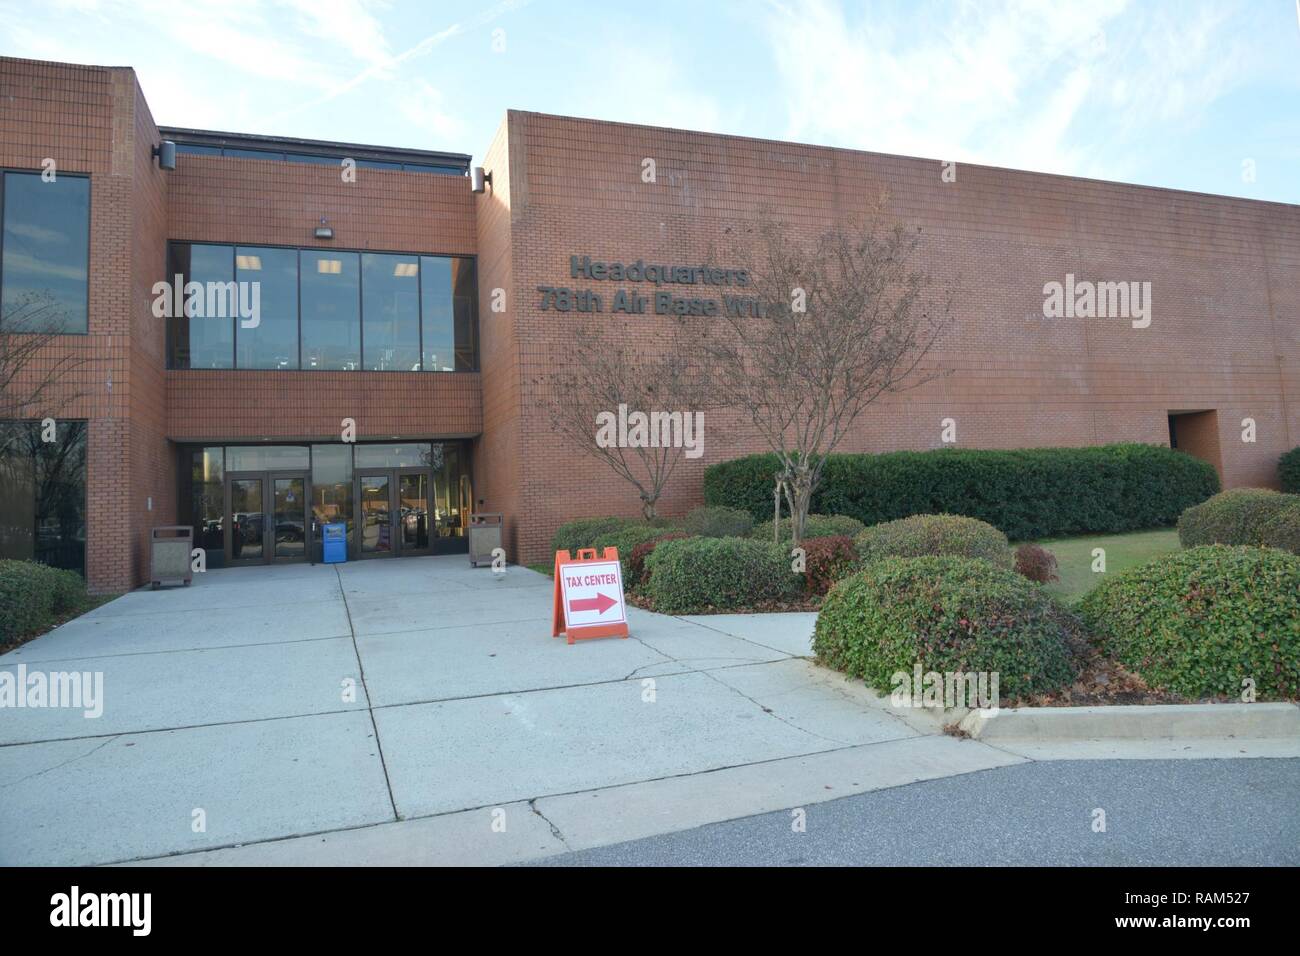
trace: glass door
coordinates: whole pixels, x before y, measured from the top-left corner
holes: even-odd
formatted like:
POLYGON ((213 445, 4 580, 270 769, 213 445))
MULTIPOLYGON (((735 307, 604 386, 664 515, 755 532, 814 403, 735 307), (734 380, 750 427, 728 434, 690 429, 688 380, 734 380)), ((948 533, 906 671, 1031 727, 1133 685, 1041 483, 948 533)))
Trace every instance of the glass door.
POLYGON ((402 470, 397 474, 399 512, 398 537, 398 548, 402 554, 427 553, 430 547, 430 474, 428 470, 402 470))
POLYGON ((225 517, 229 531, 226 536, 227 561, 231 563, 248 564, 265 562, 267 557, 266 480, 263 474, 245 474, 231 473, 227 479, 225 517))
POLYGON ((273 520, 270 529, 271 533, 272 561, 304 561, 309 553, 310 528, 306 519, 307 478, 303 473, 272 473, 269 477, 271 493, 273 520))
POLYGON ((356 502, 357 550, 360 557, 387 557, 396 553, 397 539, 395 528, 398 509, 395 505, 395 484, 393 471, 388 470, 357 474, 356 502))

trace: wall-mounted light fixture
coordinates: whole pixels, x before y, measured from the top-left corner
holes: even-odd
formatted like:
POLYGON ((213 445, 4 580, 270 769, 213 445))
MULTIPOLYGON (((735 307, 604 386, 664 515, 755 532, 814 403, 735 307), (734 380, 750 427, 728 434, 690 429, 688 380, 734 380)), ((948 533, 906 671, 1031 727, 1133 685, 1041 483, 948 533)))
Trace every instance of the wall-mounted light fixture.
POLYGON ((326 218, 322 217, 319 224, 314 231, 314 238, 322 240, 329 240, 334 238, 334 233, 332 227, 328 226, 326 218))
POLYGON ((153 157, 157 158, 160 169, 169 171, 176 170, 176 144, 172 141, 162 140, 160 144, 153 147, 151 153, 153 157))
POLYGON ((492 173, 486 172, 482 166, 476 166, 471 169, 471 188, 473 193, 478 194, 485 192, 485 183, 490 185, 492 182, 492 173))

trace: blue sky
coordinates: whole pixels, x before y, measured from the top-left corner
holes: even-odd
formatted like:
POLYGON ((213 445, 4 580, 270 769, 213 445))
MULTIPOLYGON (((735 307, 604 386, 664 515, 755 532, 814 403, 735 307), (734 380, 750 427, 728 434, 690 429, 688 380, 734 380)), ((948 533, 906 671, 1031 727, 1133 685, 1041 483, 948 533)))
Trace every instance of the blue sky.
POLYGON ((9 55, 135 67, 159 124, 483 153, 507 107, 865 149, 1300 203, 1300 0, 1086 0, 842 3, 825 0, 707 0, 641 3, 552 0, 441 3, 362 0, 0 0, 0 52, 9 55))

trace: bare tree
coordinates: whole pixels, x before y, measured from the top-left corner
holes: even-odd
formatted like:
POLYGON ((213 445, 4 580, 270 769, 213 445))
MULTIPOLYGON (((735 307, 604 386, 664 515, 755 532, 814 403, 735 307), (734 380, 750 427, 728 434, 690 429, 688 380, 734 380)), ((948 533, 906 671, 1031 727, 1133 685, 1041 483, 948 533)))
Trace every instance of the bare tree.
POLYGON ((698 367, 687 350, 646 348, 631 344, 633 337, 624 325, 577 328, 563 367, 533 383, 541 388, 552 427, 592 458, 602 462, 637 490, 645 519, 657 518, 657 505, 664 488, 684 455, 693 457, 702 435, 702 411, 697 400, 704 391, 697 385, 698 367))
POLYGON ((740 410, 779 459, 781 470, 774 478, 777 503, 783 495, 790 511, 793 542, 801 541, 812 497, 820 481, 827 456, 836 449, 864 410, 883 394, 902 391, 939 376, 918 368, 947 320, 949 301, 927 311, 922 300, 930 278, 911 264, 921 240, 919 231, 875 219, 853 230, 831 230, 808 242, 798 241, 783 223, 764 219, 730 255, 747 270, 760 315, 725 313, 697 345, 712 373, 709 384, 717 403, 740 410))
MULTIPOLYGON (((64 329, 63 314, 49 293, 30 293, 7 305, 0 321, 0 423, 55 416, 79 395, 66 385, 58 385, 73 371, 87 362, 82 355, 72 352, 54 354, 48 349, 64 329)), ((8 449, 10 439, 0 439, 0 456, 8 449)))

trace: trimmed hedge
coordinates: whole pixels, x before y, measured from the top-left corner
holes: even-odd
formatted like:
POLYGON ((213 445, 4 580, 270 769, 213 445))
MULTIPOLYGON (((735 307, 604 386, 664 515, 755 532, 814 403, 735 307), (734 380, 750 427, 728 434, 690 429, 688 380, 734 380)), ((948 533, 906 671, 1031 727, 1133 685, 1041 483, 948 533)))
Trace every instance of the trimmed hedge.
MULTIPOLYGON (((1181 512, 1220 490, 1217 474, 1210 464, 1164 446, 1118 444, 1106 446, 1009 450, 950 449, 880 454, 840 454, 828 456, 820 485, 813 495, 812 511, 853 516, 868 526, 917 514, 949 513, 977 518, 995 526, 1012 540, 1127 531, 1174 524, 1181 512)), ((767 453, 720 463, 706 469, 704 483, 705 503, 745 508, 758 520, 771 513, 774 475, 780 470, 776 455, 767 453)))
POLYGON ((889 557, 912 557, 949 555, 983 559, 1008 569, 1013 566, 1012 552, 1006 536, 996 528, 982 521, 962 516, 925 514, 883 523, 866 529, 856 537, 857 549, 864 563, 889 557))
POLYGON ((1263 530, 1275 516, 1300 499, 1293 496, 1262 488, 1239 488, 1225 491, 1185 511, 1177 522, 1180 542, 1184 548, 1213 544, 1240 545, 1267 545, 1263 530))
POLYGON ((0 560, 0 643, 7 643, 29 634, 47 629, 54 624, 56 617, 79 607, 86 599, 85 582, 78 574, 31 561, 0 560))
POLYGON ((753 517, 746 510, 724 506, 706 506, 693 509, 677 523, 677 527, 689 534, 707 537, 746 537, 750 532, 754 523, 753 517))
POLYGON ((1283 492, 1295 494, 1300 494, 1300 446, 1280 456, 1278 469, 1280 485, 1283 492))
POLYGON ((1073 680, 1078 670, 1069 644, 1078 622, 1042 589, 1009 570, 979 559, 944 556, 886 559, 875 562, 833 587, 823 602, 815 627, 813 648, 819 660, 884 692, 893 689, 892 675, 900 670, 911 674, 919 662, 922 671, 998 672, 1000 694, 1008 696, 1054 691, 1073 680))
POLYGON ((802 591, 803 577, 792 571, 790 558, 781 546, 749 539, 694 537, 660 542, 646 560, 647 577, 644 592, 655 611, 672 614, 695 613, 749 608, 766 603, 792 599, 802 591))
POLYGON ((1052 552, 1035 543, 1023 543, 1015 550, 1015 570, 1022 576, 1037 583, 1044 584, 1060 580, 1058 560, 1052 552))
MULTIPOLYGON (((864 530, 864 525, 855 518, 844 515, 810 514, 805 518, 804 541, 831 536, 846 536, 852 538, 864 530)), ((773 521, 769 519, 754 525, 749 536, 756 540, 771 542, 773 538, 773 521)), ((791 540, 790 521, 784 516, 781 520, 781 541, 791 540)))
POLYGON ((625 587, 631 586, 632 580, 631 560, 633 552, 638 545, 661 537, 665 534, 664 529, 642 524, 632 524, 617 530, 605 533, 596 538, 593 545, 599 557, 607 547, 617 548, 625 587))
POLYGON ((1108 578, 1083 598, 1077 607, 1105 651, 1154 686, 1194 698, 1211 695, 1240 699, 1244 679, 1253 678, 1258 699, 1293 699, 1300 695, 1300 558, 1275 549, 1244 546, 1208 545, 1168 554, 1108 578))
POLYGON ((553 536, 552 545, 552 553, 562 550, 567 550, 574 556, 579 548, 594 548, 596 539, 603 535, 631 526, 645 524, 638 519, 607 516, 582 518, 561 524, 553 536))
POLYGON ((812 594, 825 595, 832 586, 858 569, 859 555, 852 539, 844 534, 810 539, 804 544, 806 562, 804 575, 807 589, 812 594))
POLYGON ((647 558, 661 542, 668 540, 677 540, 689 537, 684 531, 667 531, 654 538, 636 545, 632 550, 626 565, 625 586, 630 587, 643 585, 647 575, 645 564, 647 558))
POLYGON ((1291 503, 1280 509, 1264 522, 1260 529, 1261 540, 1264 545, 1281 549, 1300 556, 1300 495, 1296 495, 1291 503))

